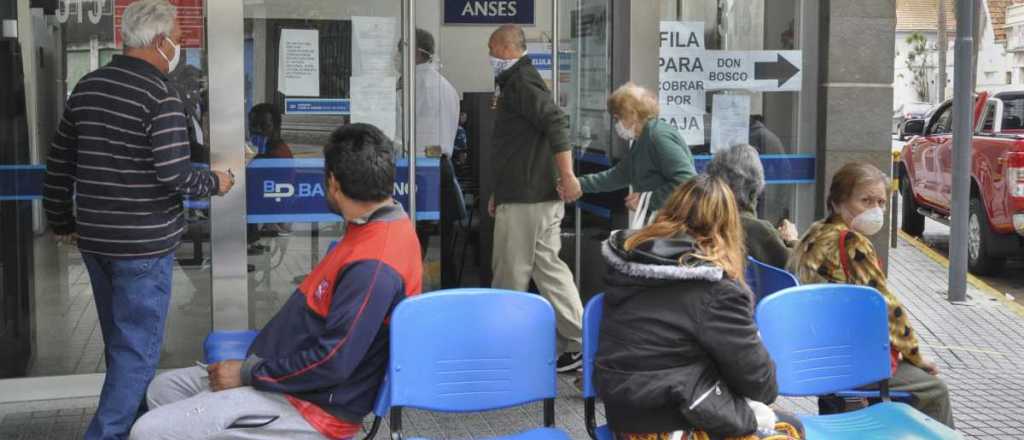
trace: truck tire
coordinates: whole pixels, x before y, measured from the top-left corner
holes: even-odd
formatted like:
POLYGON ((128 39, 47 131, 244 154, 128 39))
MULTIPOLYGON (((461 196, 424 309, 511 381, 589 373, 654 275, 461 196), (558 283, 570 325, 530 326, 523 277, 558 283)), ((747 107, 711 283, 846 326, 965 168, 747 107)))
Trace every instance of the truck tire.
POLYGON ((978 275, 990 275, 1000 270, 1005 262, 1005 258, 992 257, 992 245, 999 236, 991 229, 985 209, 980 200, 973 197, 970 202, 970 208, 968 224, 968 270, 972 273, 978 275))
POLYGON ((925 217, 917 211, 918 207, 912 191, 912 187, 906 176, 900 177, 900 190, 902 202, 902 206, 901 229, 907 234, 915 237, 919 237, 923 234, 925 223, 925 217))

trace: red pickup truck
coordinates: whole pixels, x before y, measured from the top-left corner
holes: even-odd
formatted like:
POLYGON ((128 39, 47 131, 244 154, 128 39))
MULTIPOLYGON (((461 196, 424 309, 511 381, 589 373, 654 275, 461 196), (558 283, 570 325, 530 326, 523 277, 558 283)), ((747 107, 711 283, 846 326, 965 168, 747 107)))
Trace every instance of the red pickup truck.
MULTIPOLYGON (((1008 256, 1020 255, 1024 245, 1024 121, 1024 91, 999 93, 991 96, 987 93, 978 94, 974 111, 975 132, 972 139, 970 208, 968 232, 968 265, 971 272, 978 274, 990 274, 1000 269, 1008 256)), ((920 236, 924 229, 924 217, 928 216, 948 224, 952 194, 953 124, 951 101, 947 101, 939 106, 927 120, 908 121, 904 131, 915 136, 904 145, 897 166, 902 202, 901 230, 911 235, 920 236)))

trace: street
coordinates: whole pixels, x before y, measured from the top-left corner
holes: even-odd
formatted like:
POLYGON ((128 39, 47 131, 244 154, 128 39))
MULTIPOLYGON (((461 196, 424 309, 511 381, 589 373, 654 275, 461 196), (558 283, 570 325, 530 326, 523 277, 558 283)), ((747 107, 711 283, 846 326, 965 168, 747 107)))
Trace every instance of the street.
MULTIPOLYGON (((1018 303, 1024 306, 1024 258, 1010 259, 1001 273, 997 275, 987 276, 979 276, 978 278, 984 281, 998 291, 1011 296, 1018 303)), ((925 224, 925 230, 921 241, 925 244, 945 257, 949 257, 949 250, 950 228, 946 225, 926 217, 925 224)), ((892 144, 892 149, 895 153, 901 150, 904 143, 893 137, 892 144)))

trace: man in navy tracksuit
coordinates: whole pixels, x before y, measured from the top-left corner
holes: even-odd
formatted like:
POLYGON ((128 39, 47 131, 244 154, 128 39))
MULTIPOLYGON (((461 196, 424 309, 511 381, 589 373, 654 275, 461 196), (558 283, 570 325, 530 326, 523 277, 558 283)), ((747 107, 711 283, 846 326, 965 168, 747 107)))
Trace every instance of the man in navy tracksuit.
POLYGON ((193 367, 171 371, 158 376, 149 388, 147 398, 151 411, 138 421, 132 431, 132 439, 209 438, 268 439, 277 438, 350 438, 360 431, 362 418, 371 411, 388 363, 388 316, 401 299, 420 293, 422 273, 421 258, 414 226, 399 204, 392 199, 395 171, 391 142, 375 126, 356 124, 337 129, 325 148, 326 196, 331 209, 347 219, 347 230, 341 241, 317 266, 253 342, 246 361, 224 361, 205 368, 193 367))

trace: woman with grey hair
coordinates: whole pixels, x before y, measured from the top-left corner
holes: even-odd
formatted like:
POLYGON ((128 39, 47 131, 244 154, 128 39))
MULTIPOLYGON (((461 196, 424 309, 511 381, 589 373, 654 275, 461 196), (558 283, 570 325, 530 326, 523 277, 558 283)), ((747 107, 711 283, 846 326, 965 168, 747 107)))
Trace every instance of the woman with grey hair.
POLYGON ((795 229, 789 223, 777 229, 770 223, 757 217, 755 213, 758 199, 765 187, 764 171, 757 150, 746 144, 739 144, 715 154, 704 172, 709 175, 719 177, 727 183, 734 193, 740 212, 748 255, 759 261, 772 266, 784 268, 790 255, 789 244, 795 242, 797 238, 795 229))

